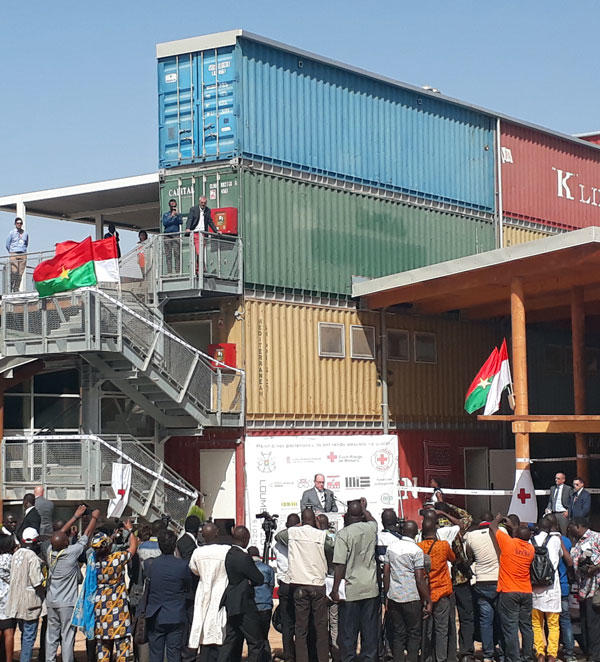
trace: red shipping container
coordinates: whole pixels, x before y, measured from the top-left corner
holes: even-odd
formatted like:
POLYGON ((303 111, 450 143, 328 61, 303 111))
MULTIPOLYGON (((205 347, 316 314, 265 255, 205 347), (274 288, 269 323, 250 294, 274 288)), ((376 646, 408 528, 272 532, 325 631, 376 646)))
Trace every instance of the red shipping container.
POLYGON ((600 225, 600 148, 580 144, 530 128, 501 121, 502 205, 505 216, 573 229, 596 225, 600 225))
POLYGON ((217 344, 208 344, 208 354, 216 360, 212 362, 213 367, 220 367, 216 361, 223 363, 230 367, 235 368, 236 366, 236 343, 219 343, 217 344))
POLYGON ((577 137, 588 142, 589 142, 600 145, 600 133, 591 133, 587 134, 580 134, 575 137, 577 137))
POLYGON ((238 212, 237 208, 231 207, 227 207, 225 208, 217 208, 211 210, 211 216, 214 223, 218 230, 220 230, 223 234, 236 235, 238 234, 238 212))

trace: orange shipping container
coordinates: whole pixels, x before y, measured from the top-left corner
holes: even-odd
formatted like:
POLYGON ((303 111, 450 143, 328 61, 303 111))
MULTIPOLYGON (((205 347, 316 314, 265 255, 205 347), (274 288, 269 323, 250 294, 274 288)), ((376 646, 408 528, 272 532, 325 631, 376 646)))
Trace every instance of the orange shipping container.
POLYGON ((503 247, 508 247, 552 236, 555 232, 508 225, 503 225, 503 247))

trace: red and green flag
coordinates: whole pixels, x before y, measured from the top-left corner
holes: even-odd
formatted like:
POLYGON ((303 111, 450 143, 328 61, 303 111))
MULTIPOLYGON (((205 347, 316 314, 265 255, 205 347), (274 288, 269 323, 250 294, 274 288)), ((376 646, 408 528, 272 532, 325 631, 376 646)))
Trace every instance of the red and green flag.
POLYGON ((490 415, 499 410, 502 392, 512 383, 506 343, 505 338, 499 351, 496 346, 475 377, 468 390, 465 399, 465 410, 470 414, 484 407, 484 415, 490 415))
POLYGON ((57 252, 54 258, 41 262, 35 269, 33 273, 33 279, 40 297, 47 297, 57 293, 97 284, 92 247, 92 241, 89 237, 80 242, 70 246, 61 252, 57 252))

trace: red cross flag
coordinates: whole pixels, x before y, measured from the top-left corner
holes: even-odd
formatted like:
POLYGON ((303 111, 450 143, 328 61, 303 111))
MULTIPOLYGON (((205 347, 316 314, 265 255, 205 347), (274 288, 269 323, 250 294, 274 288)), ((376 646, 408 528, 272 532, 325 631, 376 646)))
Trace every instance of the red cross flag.
POLYGON ((538 515, 537 501, 530 470, 516 470, 515 483, 508 514, 516 514, 523 522, 532 523, 537 522, 538 515))
POLYGON ((131 464, 112 463, 112 475, 111 486, 115 496, 110 500, 107 511, 107 517, 121 517, 127 505, 131 486, 131 482, 132 468, 131 464))

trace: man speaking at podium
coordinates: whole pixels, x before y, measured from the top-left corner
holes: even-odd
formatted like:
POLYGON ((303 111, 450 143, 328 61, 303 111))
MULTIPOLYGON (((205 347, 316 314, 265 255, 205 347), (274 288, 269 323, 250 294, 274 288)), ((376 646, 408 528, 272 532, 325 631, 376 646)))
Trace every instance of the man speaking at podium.
POLYGON ((302 496, 300 505, 302 510, 310 507, 317 512, 338 512, 338 510, 333 492, 329 489, 325 489, 325 477, 321 474, 316 474, 314 478, 314 487, 305 491, 302 496))

